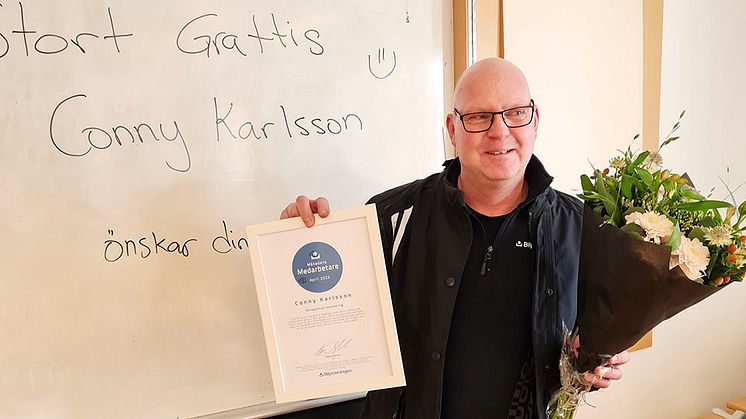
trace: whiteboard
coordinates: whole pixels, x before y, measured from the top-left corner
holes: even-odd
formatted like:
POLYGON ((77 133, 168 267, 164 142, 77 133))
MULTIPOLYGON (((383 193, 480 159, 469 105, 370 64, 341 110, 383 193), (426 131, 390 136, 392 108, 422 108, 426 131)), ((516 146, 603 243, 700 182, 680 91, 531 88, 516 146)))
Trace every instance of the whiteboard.
POLYGON ((0 418, 190 417, 274 401, 246 244, 243 237, 244 225, 271 220, 298 194, 325 195, 338 208, 362 204, 372 194, 438 170, 443 159, 444 13, 448 6, 423 0, 363 2, 331 1, 300 2, 89 0, 74 2, 0 0, 0 333, 0 418))

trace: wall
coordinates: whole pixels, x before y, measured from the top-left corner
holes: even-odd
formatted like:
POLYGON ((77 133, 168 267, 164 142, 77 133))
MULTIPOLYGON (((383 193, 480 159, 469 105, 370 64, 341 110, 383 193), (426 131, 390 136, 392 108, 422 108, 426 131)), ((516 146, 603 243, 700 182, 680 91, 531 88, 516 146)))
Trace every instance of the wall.
MULTIPOLYGON (((605 167, 607 158, 620 148, 625 148, 642 128, 642 2, 578 1, 569 3, 505 1, 505 34, 506 56, 524 69, 539 107, 541 119, 536 152, 556 178, 555 185, 571 193, 578 190, 578 174, 591 170, 586 158, 598 167, 605 167)), ((746 4, 739 1, 676 1, 664 2, 660 124, 661 137, 666 135, 683 108, 687 113, 678 132, 682 139, 664 149, 665 164, 673 169, 688 172, 703 192, 715 187, 713 198, 724 198, 725 193, 717 177, 722 176, 733 188, 746 180, 746 170, 743 165, 746 148, 738 122, 743 118, 746 83, 742 75, 746 65, 741 40, 746 39, 746 4)), ((743 303, 746 299, 746 284, 736 284, 654 328, 653 347, 635 352, 631 363, 624 368, 625 378, 611 388, 588 395, 589 406, 584 406, 576 416, 580 419, 674 419, 694 417, 733 398, 746 395, 746 333, 743 303)), ((746 198, 746 187, 736 192, 737 203, 746 198)))
POLYGON ((539 108, 540 124, 535 151, 555 179, 554 186, 566 192, 577 193, 579 189, 579 175, 591 170, 590 162, 597 167, 606 167, 608 158, 618 149, 629 145, 634 135, 641 132, 642 98, 641 92, 642 80, 642 7, 640 3, 611 1, 577 1, 570 4, 548 1, 525 2, 514 0, 505 2, 505 57, 523 69, 529 82, 532 95, 539 108))
MULTIPOLYGON (((664 164, 675 170, 688 172, 698 188, 705 193, 715 187, 712 198, 723 199, 727 193, 718 176, 735 188, 746 180, 746 143, 743 130, 739 125, 745 111, 746 81, 743 76, 746 68, 742 40, 746 38, 746 3, 739 1, 716 0, 705 2, 693 0, 664 1, 664 20, 661 86, 661 138, 667 134, 682 110, 687 110, 678 133, 681 139, 663 149, 664 164)), ((746 298, 746 283, 737 283, 655 328, 652 348, 635 353, 629 366, 625 368, 625 379, 614 388, 593 394, 587 400, 598 408, 584 408, 578 418, 628 419, 689 418, 706 412, 713 407, 722 407, 726 400, 746 396, 746 313, 743 309, 746 298)), ((742 187, 736 194, 736 202, 746 200, 746 189, 742 187)))

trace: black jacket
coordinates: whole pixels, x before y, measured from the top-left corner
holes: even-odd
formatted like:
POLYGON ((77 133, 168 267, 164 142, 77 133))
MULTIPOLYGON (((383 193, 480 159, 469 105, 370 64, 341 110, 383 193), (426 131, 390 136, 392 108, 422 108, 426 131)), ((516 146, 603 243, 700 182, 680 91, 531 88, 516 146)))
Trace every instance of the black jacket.
MULTIPOLYGON (((444 361, 453 308, 471 244, 472 230, 462 192, 455 187, 455 180, 460 172, 460 163, 457 159, 446 162, 444 172, 381 193, 370 200, 377 208, 407 386, 368 393, 362 418, 411 418, 436 419, 440 417, 444 361)), ((545 187, 529 206, 529 230, 537 249, 533 272, 532 321, 533 326, 532 341, 535 370, 535 399, 540 418, 544 418, 545 407, 552 392, 559 387, 558 363, 563 321, 571 328, 576 320, 577 277, 582 219, 582 205, 579 200, 548 187, 552 179, 534 155, 527 168, 526 178, 530 185, 540 182, 545 187)))

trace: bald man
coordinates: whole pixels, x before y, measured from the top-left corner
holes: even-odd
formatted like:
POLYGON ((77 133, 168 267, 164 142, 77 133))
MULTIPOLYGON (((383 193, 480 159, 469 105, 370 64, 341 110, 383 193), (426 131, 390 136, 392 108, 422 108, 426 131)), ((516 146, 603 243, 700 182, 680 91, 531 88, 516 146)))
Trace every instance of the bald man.
MULTIPOLYGON (((447 131, 459 157, 446 162, 444 171, 382 193, 370 200, 377 208, 406 378, 407 387, 369 392, 362 414, 363 418, 542 418, 551 393, 559 387, 558 361, 562 337, 562 323, 572 326, 575 322, 582 205, 577 199, 550 188, 552 178, 533 154, 540 114, 522 72, 512 63, 497 58, 483 60, 469 67, 456 84, 453 110, 446 118, 447 131)), ((300 196, 282 212, 281 218, 301 216, 307 226, 313 226, 313 212, 327 217, 330 205, 324 197, 313 200, 300 196)), ((629 355, 623 352, 611 360, 613 368, 593 384, 600 389, 621 378, 618 366, 628 361, 629 355)))

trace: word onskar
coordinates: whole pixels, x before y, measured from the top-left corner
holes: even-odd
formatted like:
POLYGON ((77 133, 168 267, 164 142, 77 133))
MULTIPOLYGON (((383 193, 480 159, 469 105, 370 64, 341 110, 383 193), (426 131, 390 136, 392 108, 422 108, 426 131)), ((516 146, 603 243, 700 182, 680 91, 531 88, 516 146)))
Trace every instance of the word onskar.
MULTIPOLYGON (((141 237, 137 241, 128 239, 122 241, 110 239, 104 241, 104 259, 108 262, 116 262, 124 256, 140 256, 143 260, 154 254, 158 254, 159 252, 174 253, 178 253, 185 257, 189 257, 189 244, 198 240, 193 237, 182 242, 176 241, 172 241, 164 245, 167 240, 164 238, 159 238, 155 232, 151 232, 151 235, 141 237)), ((111 237, 115 234, 113 230, 107 231, 111 237)))

